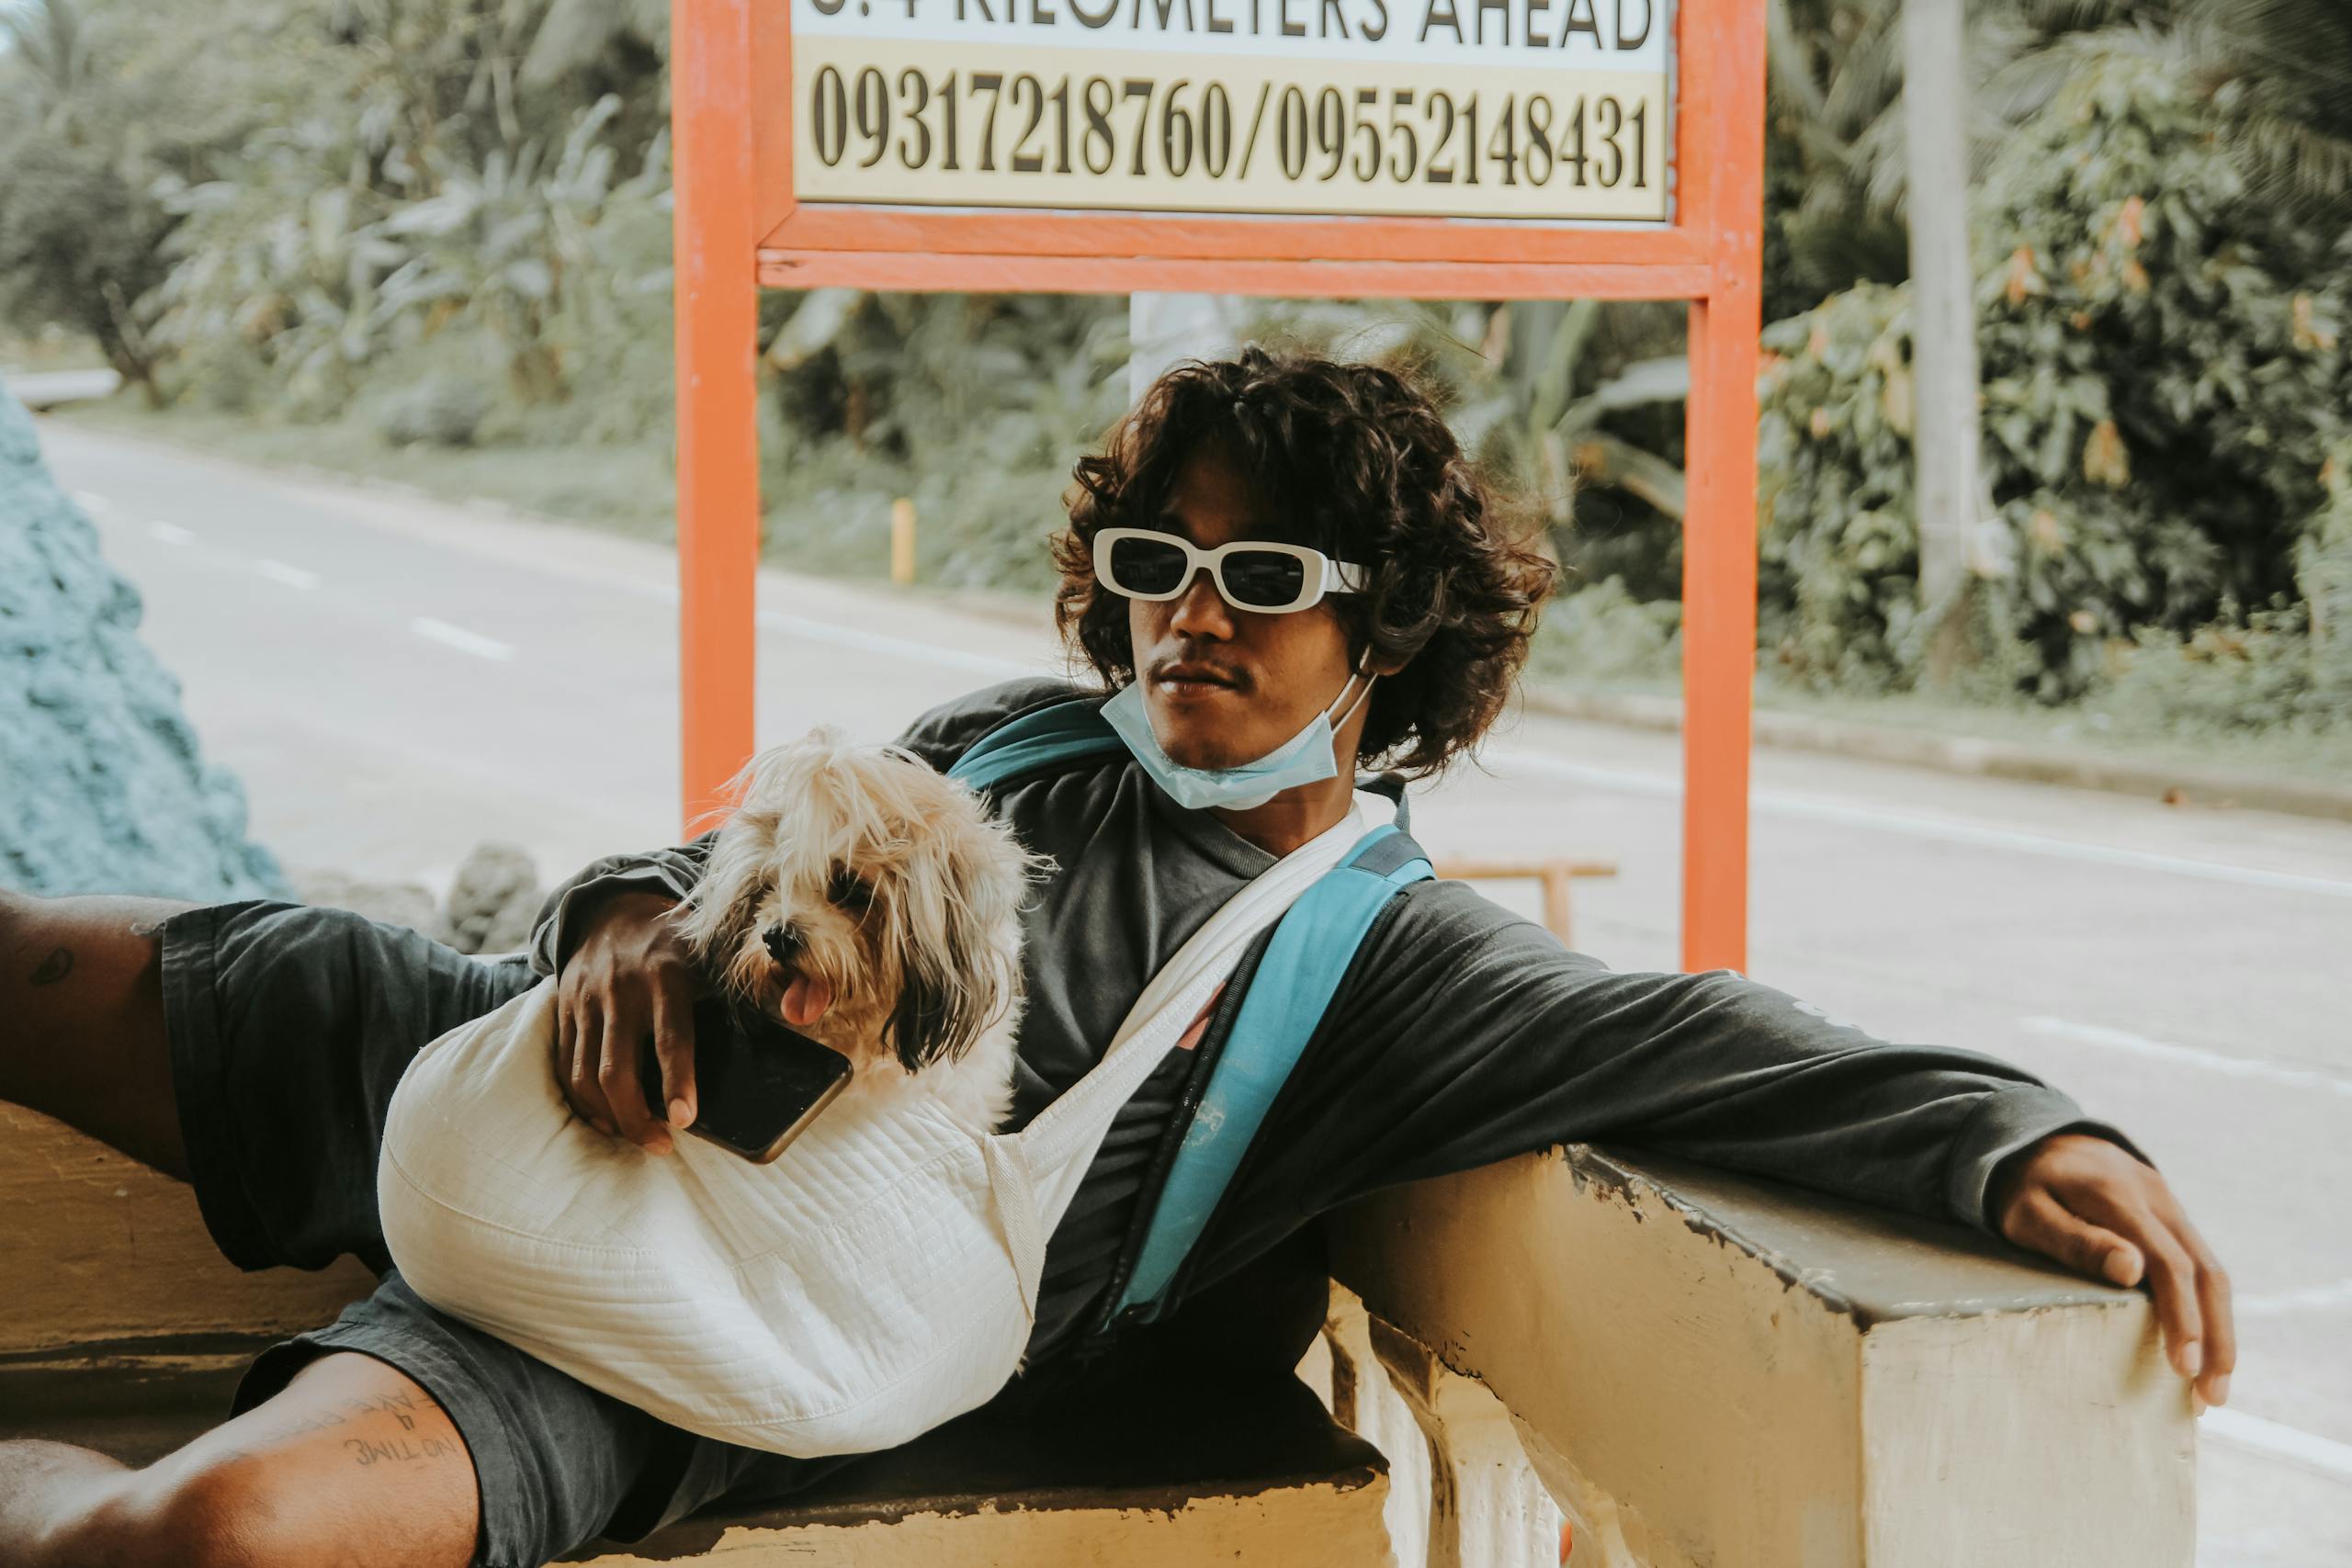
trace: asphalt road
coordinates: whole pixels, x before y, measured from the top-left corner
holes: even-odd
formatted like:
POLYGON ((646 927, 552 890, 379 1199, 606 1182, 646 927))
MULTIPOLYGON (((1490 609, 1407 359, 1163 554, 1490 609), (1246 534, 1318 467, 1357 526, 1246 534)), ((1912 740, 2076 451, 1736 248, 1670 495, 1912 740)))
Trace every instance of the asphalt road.
MULTIPOLYGON (((2201 1566, 2352 1564, 2352 825, 2225 809, 2177 808, 2090 793, 1769 750, 1757 758, 1750 972, 1884 1036, 1946 1040, 2023 1063, 2132 1133, 2170 1179, 2236 1279, 2244 1348, 2231 1405, 2200 1424, 2201 1566)), ((255 834, 291 864, 441 885, 468 846, 495 837, 529 849, 551 880, 602 852, 672 840, 678 829, 673 560, 658 547, 341 484, 293 479, 50 422, 41 430, 53 471, 99 523, 110 558, 146 594, 150 641, 175 673, 210 754, 245 780, 255 834)), ((1622 968, 1671 967, 1675 961, 1679 753, 1672 738, 1529 717, 1417 807, 1416 832, 1440 853, 1557 852, 1615 858, 1620 877, 1578 885, 1577 943, 1622 968)), ((820 723, 880 739, 932 703, 1014 672, 1061 668, 1042 621, 932 597, 765 573, 761 582, 760 739, 773 742, 820 723)))

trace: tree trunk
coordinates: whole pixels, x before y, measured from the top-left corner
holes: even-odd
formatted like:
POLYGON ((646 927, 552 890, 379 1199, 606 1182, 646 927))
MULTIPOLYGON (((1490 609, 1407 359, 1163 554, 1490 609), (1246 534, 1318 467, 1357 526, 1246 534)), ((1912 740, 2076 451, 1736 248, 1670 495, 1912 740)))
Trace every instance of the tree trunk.
POLYGON ((1969 622, 1974 586, 1985 567, 1982 532, 1993 510, 1981 471, 1977 361, 1969 244, 1962 0, 1904 0, 1902 6, 1906 197, 1913 307, 1915 491, 1919 545, 1919 601, 1928 623, 1926 673, 1929 683, 1942 683, 1970 662, 1969 622))

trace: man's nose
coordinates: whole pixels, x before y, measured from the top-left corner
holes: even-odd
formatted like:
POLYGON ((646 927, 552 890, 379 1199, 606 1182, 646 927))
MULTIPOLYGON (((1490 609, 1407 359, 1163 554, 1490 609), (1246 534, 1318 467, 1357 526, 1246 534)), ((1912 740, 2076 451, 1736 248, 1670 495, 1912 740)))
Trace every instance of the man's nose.
POLYGON ((1229 641, 1234 632, 1229 608, 1220 594, 1211 573, 1204 570, 1197 572, 1175 603, 1170 628, 1177 634, 1191 637, 1229 641))

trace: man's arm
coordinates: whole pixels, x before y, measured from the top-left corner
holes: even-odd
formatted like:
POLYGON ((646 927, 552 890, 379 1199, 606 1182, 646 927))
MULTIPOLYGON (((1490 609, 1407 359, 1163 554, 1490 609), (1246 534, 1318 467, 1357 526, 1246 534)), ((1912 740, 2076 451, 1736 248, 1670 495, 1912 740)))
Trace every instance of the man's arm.
POLYGON ((536 972, 558 977, 556 1077, 572 1112, 607 1134, 624 1136, 654 1153, 671 1152, 674 1133, 692 1123, 697 1108, 694 1066, 693 1006, 704 985, 669 917, 700 879, 714 835, 707 834, 686 845, 600 859, 552 892, 541 908, 528 951, 536 972), (650 1040, 661 1069, 664 1106, 648 1106, 638 1065, 650 1040))
POLYGON ((2203 1378, 2207 1399, 2225 1392, 2232 1347, 2225 1280, 2149 1163, 2123 1134, 2021 1069, 1978 1052, 1881 1041, 1778 990, 1734 974, 1617 974, 1525 923, 1509 920, 1464 887, 1421 887, 1374 938, 1275 1110, 1259 1150, 1275 1187, 1317 1213, 1369 1190, 1574 1141, 1623 1141, 1863 1201, 1970 1224, 2122 1283, 2149 1282, 2179 1370, 2203 1378))
POLYGON ((1860 1200, 1988 1228, 1985 1191, 2000 1164, 2044 1136, 2074 1126, 2123 1142, 2121 1134, 2091 1122, 2072 1100, 2013 1066, 1972 1051, 1883 1042, 1785 993, 1735 974, 1619 973, 1487 907, 1465 888, 1440 886, 1416 891, 1361 961, 1306 1061, 1333 1099, 1317 1110, 1317 1166, 1337 1201, 1371 1187, 1458 1170, 1510 1155, 1574 1141, 1623 1141, 1860 1200))
POLYGON ((558 976, 589 926, 594 925, 601 904, 616 893, 656 894, 674 903, 684 898, 701 878, 716 834, 712 831, 681 846, 609 856, 596 861, 554 889, 543 903, 535 924, 528 950, 533 970, 543 976, 558 976))

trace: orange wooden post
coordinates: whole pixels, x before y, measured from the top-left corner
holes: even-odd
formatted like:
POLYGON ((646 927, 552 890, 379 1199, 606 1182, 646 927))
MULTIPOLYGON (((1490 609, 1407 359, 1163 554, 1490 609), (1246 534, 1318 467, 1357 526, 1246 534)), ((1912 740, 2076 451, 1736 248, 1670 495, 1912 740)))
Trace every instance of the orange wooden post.
POLYGON ((757 292, 752 82, 752 0, 677 0, 672 10, 673 127, 682 787, 687 831, 721 802, 723 786, 754 745, 755 591, 759 545, 755 363, 757 292))
POLYGON ((1757 585, 1756 490, 1765 43, 1760 5, 1717 7, 1685 96, 1684 193, 1713 261, 1709 290, 1690 305, 1689 329, 1691 389, 1686 411, 1688 492, 1683 598, 1684 773, 1682 963, 1688 971, 1746 967, 1748 889, 1748 804, 1757 585))

